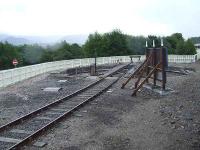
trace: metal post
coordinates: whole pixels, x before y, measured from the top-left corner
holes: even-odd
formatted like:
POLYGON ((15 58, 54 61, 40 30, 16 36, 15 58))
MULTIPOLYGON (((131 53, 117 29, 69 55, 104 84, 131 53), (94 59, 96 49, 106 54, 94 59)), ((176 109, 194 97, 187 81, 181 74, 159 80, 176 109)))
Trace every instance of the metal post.
POLYGON ((167 78, 166 80, 167 77, 166 76, 166 69, 165 71, 166 67, 166 60, 167 62, 166 57, 166 49, 162 47, 162 88, 164 91, 166 87, 165 86, 167 78))
POLYGON ((97 57, 96 59, 97 55, 96 50, 95 48, 95 62, 94 66, 95 72, 94 70, 96 76, 96 69, 97 59, 96 61, 97 57))
MULTIPOLYGON (((154 64, 153 63, 154 67, 157 65, 157 55, 156 57, 157 53, 156 55, 155 41, 153 39, 153 62, 154 64)), ((154 81, 153 82, 155 87, 156 85, 157 71, 155 71, 154 76, 154 81)))
POLYGON ((96 75, 96 56, 95 58, 94 71, 96 75))
POLYGON ((131 60, 131 63, 133 63, 132 56, 130 56, 131 60))

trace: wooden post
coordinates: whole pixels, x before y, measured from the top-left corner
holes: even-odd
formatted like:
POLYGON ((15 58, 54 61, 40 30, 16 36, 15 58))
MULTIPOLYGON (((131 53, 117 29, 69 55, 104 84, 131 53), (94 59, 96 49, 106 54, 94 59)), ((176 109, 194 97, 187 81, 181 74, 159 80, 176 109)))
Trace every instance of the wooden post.
MULTIPOLYGON (((146 59, 150 56, 149 53, 150 53, 147 47, 146 48, 146 59)), ((148 63, 147 66, 146 71, 146 75, 150 74, 149 73, 149 69, 148 65, 149 67, 149 62, 146 63, 148 63)), ((146 82, 149 83, 149 80, 147 78, 146 82)))

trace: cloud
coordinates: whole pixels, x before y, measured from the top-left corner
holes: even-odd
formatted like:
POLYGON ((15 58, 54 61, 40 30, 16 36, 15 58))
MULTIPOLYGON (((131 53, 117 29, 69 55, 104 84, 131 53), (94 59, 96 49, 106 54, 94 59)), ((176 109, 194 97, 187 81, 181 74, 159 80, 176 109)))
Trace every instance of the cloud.
POLYGON ((199 5, 200 1, 196 0, 150 0, 107 0, 14 0, 0 0, 0 15, 1 21, 0 28, 0 32, 13 34, 36 35, 55 35, 78 34, 88 34, 96 31, 101 32, 107 32, 113 29, 118 28, 126 33, 140 35, 156 34, 157 35, 168 35, 174 32, 181 32, 186 36, 199 35, 200 33, 198 26, 200 22, 198 20, 200 12, 199 5))

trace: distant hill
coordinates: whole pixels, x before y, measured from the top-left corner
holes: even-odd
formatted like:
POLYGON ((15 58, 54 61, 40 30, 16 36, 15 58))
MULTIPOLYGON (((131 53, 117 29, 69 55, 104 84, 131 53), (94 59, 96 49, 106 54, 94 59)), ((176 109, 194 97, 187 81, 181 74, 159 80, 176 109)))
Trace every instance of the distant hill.
POLYGON ((8 37, 8 35, 4 34, 0 34, 0 41, 1 41, 8 37))
POLYGON ((66 36, 60 39, 63 41, 64 40, 69 43, 76 43, 82 45, 85 43, 88 37, 88 35, 70 35, 66 36))
POLYGON ((64 40, 70 44, 75 43, 82 45, 84 44, 87 39, 88 35, 75 35, 59 36, 15 36, 3 34, 0 34, 0 41, 2 42, 6 42, 6 41, 12 44, 17 45, 30 44, 34 44, 36 43, 43 46, 50 44, 54 44, 64 40))
POLYGON ((11 36, 7 36, 9 37, 6 37, 0 40, 3 42, 6 42, 7 40, 7 42, 12 44, 15 45, 31 44, 32 43, 28 40, 24 38, 15 37, 11 36))

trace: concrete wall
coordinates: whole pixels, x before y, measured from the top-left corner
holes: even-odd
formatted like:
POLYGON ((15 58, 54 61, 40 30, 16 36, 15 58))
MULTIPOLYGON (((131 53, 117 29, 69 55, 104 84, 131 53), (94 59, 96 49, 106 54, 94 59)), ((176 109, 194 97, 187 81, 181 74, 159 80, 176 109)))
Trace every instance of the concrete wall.
POLYGON ((196 56, 199 61, 200 57, 200 49, 195 50, 197 51, 197 52, 196 56))

